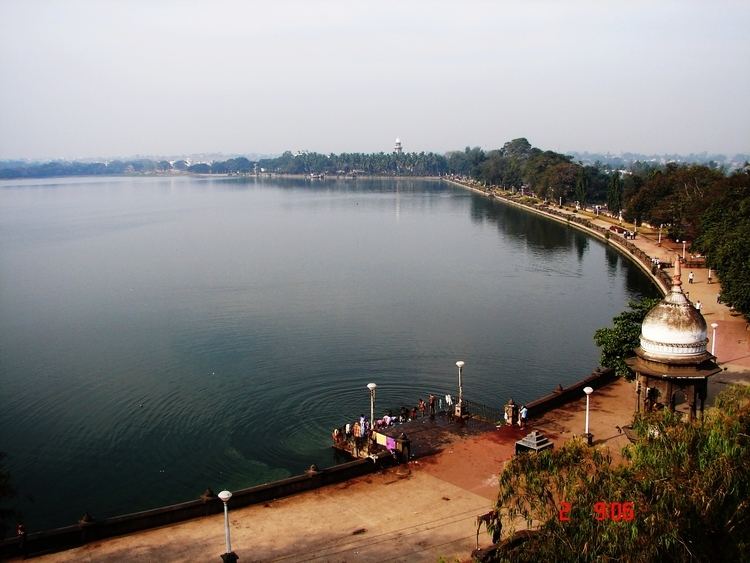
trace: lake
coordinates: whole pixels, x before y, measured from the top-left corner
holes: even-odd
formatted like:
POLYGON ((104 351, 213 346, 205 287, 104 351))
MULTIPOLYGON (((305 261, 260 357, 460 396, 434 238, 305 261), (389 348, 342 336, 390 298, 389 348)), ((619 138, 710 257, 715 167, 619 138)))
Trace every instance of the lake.
POLYGON ((457 360, 464 360, 464 396, 497 407, 512 396, 516 402, 528 401, 589 374, 599 361, 592 333, 623 309, 630 298, 660 295, 643 273, 607 246, 567 227, 437 181, 403 179, 322 181, 247 178, 129 177, 0 181, 0 443, 29 530, 75 523, 86 510, 97 519, 199 497, 206 487, 231 490, 301 473, 312 464, 331 465, 330 430, 369 410, 368 382, 378 383, 377 410, 415 404, 430 393, 457 393, 457 360))

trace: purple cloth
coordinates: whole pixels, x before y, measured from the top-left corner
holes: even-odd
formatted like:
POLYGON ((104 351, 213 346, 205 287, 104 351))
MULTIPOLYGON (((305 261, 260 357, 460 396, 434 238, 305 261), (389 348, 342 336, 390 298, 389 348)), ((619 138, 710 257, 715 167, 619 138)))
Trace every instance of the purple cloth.
POLYGON ((396 443, 395 439, 391 437, 387 437, 386 444, 386 448, 390 451, 394 451, 396 448, 396 443))

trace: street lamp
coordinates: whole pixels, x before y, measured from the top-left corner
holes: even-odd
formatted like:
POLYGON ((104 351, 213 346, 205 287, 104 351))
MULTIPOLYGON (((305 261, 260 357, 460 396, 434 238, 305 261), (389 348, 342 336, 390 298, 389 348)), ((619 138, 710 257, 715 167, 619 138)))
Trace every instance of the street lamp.
POLYGON ((661 244, 661 239, 663 223, 659 225, 658 242, 659 247, 661 244))
POLYGON ((371 413, 370 422, 372 428, 374 424, 374 407, 375 391, 378 386, 374 383, 366 384, 370 394, 370 399, 371 407, 370 411, 371 413))
POLYGON ((217 495, 224 504, 225 537, 226 547, 226 552, 221 557, 225 563, 235 562, 239 558, 233 552, 231 547, 230 532, 228 514, 228 502, 232 496, 231 492, 227 490, 223 490, 217 495))
POLYGON ((683 239, 682 244, 683 244, 683 248, 682 257, 683 261, 685 261, 686 253, 686 243, 687 241, 683 239))
POLYGON ((716 346, 716 331, 718 327, 718 323, 714 322, 710 324, 713 330, 712 333, 712 338, 711 342, 712 344, 711 349, 711 353, 715 358, 716 356, 715 352, 716 346))
POLYGON ((590 396, 593 391, 592 387, 587 386, 583 390, 586 395, 586 405, 585 428, 585 432, 587 439, 587 443, 591 446, 591 435, 589 431, 589 414, 590 400, 590 396))
POLYGON ((456 415, 461 416, 463 412, 463 402, 462 377, 462 373, 465 362, 463 361, 457 361, 456 365, 458 368, 458 375, 459 395, 458 402, 456 410, 456 415))

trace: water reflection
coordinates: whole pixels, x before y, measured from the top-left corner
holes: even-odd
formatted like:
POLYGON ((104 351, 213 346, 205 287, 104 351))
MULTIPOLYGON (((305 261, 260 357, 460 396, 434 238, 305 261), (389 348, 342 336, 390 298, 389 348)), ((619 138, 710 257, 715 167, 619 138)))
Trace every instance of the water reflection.
POLYGON ((588 249, 589 245, 589 237, 580 233, 579 236, 574 236, 574 242, 576 250, 577 255, 579 262, 582 260, 584 255, 588 249))
POLYGON ((488 222, 496 224, 499 231, 513 241, 522 246, 526 246, 537 252, 548 254, 573 248, 573 244, 581 244, 585 250, 588 243, 586 237, 565 226, 553 221, 503 203, 494 201, 484 196, 472 194, 471 211, 472 220, 479 223, 488 222))

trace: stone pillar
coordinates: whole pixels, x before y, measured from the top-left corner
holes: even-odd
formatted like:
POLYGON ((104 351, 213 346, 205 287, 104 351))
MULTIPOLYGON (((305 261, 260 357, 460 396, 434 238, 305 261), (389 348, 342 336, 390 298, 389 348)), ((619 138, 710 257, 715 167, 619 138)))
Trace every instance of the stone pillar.
POLYGON ((695 384, 691 384, 689 390, 688 394, 689 408, 689 420, 693 422, 696 418, 696 388, 695 384))
POLYGON ((667 404, 670 411, 674 412, 674 407, 673 394, 674 390, 673 389, 673 385, 672 381, 668 381, 666 387, 666 398, 668 402, 667 404))
POLYGON ((641 376, 638 372, 636 375, 635 387, 636 395, 636 405, 635 412, 640 414, 641 408, 641 400, 642 384, 642 380, 641 376))
POLYGON ((700 417, 702 421, 704 412, 704 405, 707 394, 707 379, 705 378, 700 382, 699 386, 696 384, 698 395, 700 402, 700 417))

